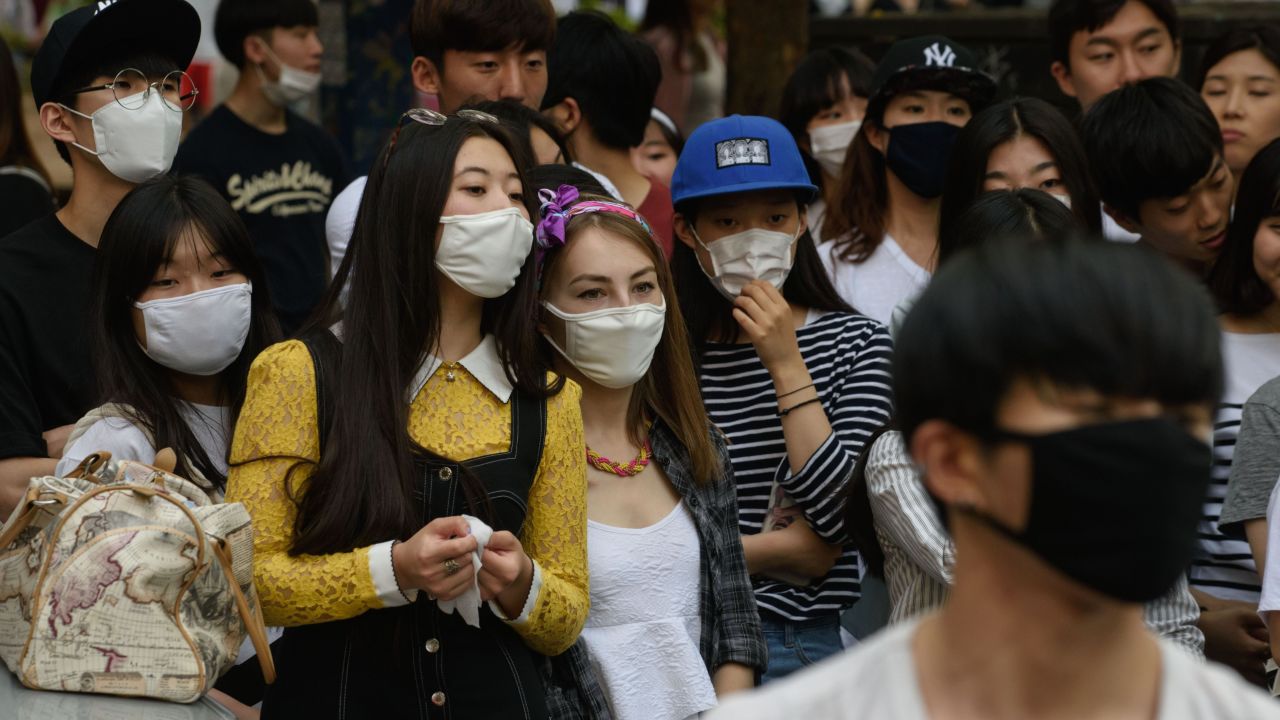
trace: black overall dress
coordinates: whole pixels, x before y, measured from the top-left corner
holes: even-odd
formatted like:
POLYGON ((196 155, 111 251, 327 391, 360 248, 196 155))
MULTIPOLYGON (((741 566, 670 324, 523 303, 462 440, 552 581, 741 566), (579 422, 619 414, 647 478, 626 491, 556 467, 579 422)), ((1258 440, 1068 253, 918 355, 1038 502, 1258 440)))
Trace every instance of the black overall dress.
MULTIPOLYGON (((334 718, 339 720, 417 718, 434 720, 509 719, 545 719, 546 701, 538 668, 541 660, 509 626, 482 604, 479 629, 467 625, 457 613, 443 614, 425 592, 419 592, 417 601, 406 606, 372 610, 351 619, 290 628, 275 645, 278 680, 267 689, 262 718, 334 718)), ((464 464, 488 492, 491 527, 519 535, 526 514, 528 493, 540 461, 546 428, 546 401, 515 391, 511 401, 511 448, 506 452, 468 460, 464 464)), ((416 457, 417 485, 413 492, 424 525, 436 518, 476 512, 465 503, 457 463, 445 463, 416 457)), ((317 364, 317 407, 324 428, 322 376, 332 377, 331 368, 339 354, 328 332, 328 340, 303 337, 317 364)))

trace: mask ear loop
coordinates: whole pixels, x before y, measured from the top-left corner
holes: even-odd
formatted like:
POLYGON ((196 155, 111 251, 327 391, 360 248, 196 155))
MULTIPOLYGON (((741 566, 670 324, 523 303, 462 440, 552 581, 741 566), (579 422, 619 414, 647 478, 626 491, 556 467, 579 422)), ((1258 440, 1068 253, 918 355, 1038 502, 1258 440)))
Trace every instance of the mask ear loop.
POLYGON ((695 258, 700 269, 706 278, 714 283, 716 279, 716 270, 715 266, 716 262, 714 256, 707 245, 701 239, 693 223, 689 223, 688 227, 690 232, 698 246, 702 248, 706 253, 712 264, 712 272, 708 272, 700 257, 695 253, 695 258))
POLYGON ((277 64, 278 68, 278 78, 274 82, 268 79, 262 67, 263 63, 254 63, 255 68, 263 85, 272 84, 278 84, 283 76, 285 64, 279 58, 270 47, 266 40, 259 36, 253 36, 261 42, 264 50, 271 60, 277 64))
MULTIPOLYGON (((88 115, 65 105, 61 103, 56 103, 63 109, 73 114, 81 117, 90 121, 91 127, 95 127, 92 115, 88 115)), ((91 150, 75 141, 66 144, 68 144, 75 147, 92 156, 96 157, 100 157, 100 151, 91 150)), ((112 102, 116 102, 113 98, 112 102)), ((103 107, 107 107, 105 104, 103 107)))

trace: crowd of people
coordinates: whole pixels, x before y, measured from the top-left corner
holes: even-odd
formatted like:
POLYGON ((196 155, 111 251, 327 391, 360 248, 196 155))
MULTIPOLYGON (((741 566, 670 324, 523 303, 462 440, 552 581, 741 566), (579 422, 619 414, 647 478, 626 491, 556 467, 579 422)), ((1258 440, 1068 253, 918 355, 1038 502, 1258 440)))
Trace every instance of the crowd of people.
POLYGON ((243 661, 212 692, 239 717, 396 718, 1280 718, 1272 690, 1280 642, 1268 625, 1280 610, 1280 523, 1270 523, 1280 477, 1280 29, 1236 27, 1210 45, 1193 86, 1178 79, 1184 49, 1172 0, 1056 0, 1048 12, 1052 77, 1081 107, 1072 117, 1039 98, 1002 97, 972 51, 943 36, 899 38, 876 63, 854 48, 817 49, 795 67, 776 118, 722 114, 702 73, 724 61, 701 2, 684 4, 687 34, 655 21, 634 36, 598 12, 555 13, 549 0, 415 0, 407 76, 438 108, 405 108, 364 176, 354 177, 331 136, 289 108, 318 90, 323 52, 313 0, 220 0, 213 31, 220 51, 241 72, 230 96, 184 136, 184 116, 202 90, 184 73, 200 39, 200 17, 185 0, 104 0, 58 18, 33 60, 30 85, 42 129, 72 171, 71 193, 58 208, 19 118, 16 71, 0 51, 0 190, 11 207, 0 243, 0 516, 8 517, 34 476, 66 475, 96 451, 151 464, 162 448, 217 502, 243 502, 254 523, 254 575, 279 676, 269 685, 243 661))

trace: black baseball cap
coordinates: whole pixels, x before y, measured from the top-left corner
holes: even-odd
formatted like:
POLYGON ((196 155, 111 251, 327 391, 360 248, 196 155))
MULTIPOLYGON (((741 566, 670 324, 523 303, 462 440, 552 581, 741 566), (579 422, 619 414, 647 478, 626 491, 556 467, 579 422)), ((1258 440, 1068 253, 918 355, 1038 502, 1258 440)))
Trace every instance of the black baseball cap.
POLYGON ((173 61, 179 69, 185 70, 193 58, 199 41, 201 24, 197 11, 185 0, 95 0, 92 4, 69 12, 54 22, 32 62, 31 79, 32 92, 37 107, 51 100, 54 89, 67 71, 93 61, 95 55, 105 50, 122 46, 135 47, 141 52, 154 52, 173 61))
POLYGON ((996 91, 996 83, 989 75, 979 69, 976 55, 966 47, 944 36, 930 35, 896 41, 888 50, 877 68, 873 77, 867 115, 879 119, 889 99, 906 86, 912 89, 936 89, 952 93, 967 100, 972 111, 976 113, 992 100, 996 91))

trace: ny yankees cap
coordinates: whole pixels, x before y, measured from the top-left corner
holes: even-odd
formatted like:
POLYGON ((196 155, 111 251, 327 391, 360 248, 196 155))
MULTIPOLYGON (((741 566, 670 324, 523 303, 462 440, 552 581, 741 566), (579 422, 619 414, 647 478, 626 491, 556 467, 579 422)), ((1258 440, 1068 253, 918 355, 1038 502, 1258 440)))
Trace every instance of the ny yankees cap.
POLYGON ((94 61, 96 55, 114 48, 133 48, 139 53, 154 52, 173 61, 178 69, 186 71, 199 43, 201 23, 197 11, 185 0, 95 0, 90 4, 67 13, 54 22, 32 61, 31 80, 32 93, 37 107, 54 99, 51 95, 66 72, 76 70, 94 61))
POLYGON ((677 205, 691 199, 761 190, 787 189, 798 191, 806 203, 811 201, 819 190, 811 181, 795 141, 789 131, 779 122, 768 117, 733 115, 705 123, 697 128, 688 139, 679 157, 671 182, 672 202, 677 205))
POLYGON ((878 66, 873 77, 867 115, 880 118, 889 99, 906 87, 916 90, 938 90, 952 93, 967 100, 975 113, 991 101, 996 91, 996 84, 992 78, 980 69, 975 53, 943 35, 932 35, 899 40, 891 46, 878 66))

